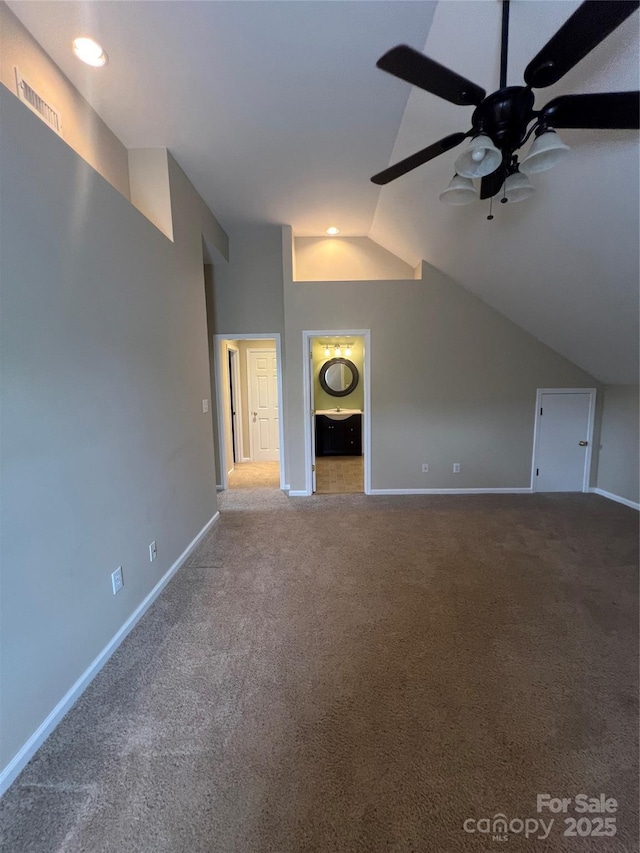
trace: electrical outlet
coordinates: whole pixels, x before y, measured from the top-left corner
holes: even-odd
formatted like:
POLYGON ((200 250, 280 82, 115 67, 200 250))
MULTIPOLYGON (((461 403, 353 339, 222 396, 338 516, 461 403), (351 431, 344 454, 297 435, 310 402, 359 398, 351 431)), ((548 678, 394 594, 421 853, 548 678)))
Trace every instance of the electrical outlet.
POLYGON ((206 414, 209 410, 209 403, 208 399, 203 399, 202 402, 202 412, 206 414))
POLYGON ((149 546, 149 556, 150 562, 153 562, 157 555, 157 548, 156 543, 154 540, 149 546))
POLYGON ((113 594, 117 594, 123 587, 123 580, 122 567, 118 567, 111 575, 113 594))
POLYGON ((423 463, 422 466, 422 472, 424 473, 428 473, 429 469, 429 464, 427 463, 423 463))
POLYGON ((453 463, 453 473, 459 473, 460 471, 460 463, 453 463))

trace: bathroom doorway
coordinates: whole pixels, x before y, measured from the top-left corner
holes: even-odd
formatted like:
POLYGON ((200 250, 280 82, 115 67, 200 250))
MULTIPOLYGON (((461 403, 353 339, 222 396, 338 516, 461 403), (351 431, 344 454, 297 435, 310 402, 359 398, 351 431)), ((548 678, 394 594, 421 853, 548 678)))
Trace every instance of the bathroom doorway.
POLYGON ((305 332, 305 350, 308 354, 305 382, 305 392, 310 403, 305 425, 306 436, 307 494, 368 493, 370 488, 369 443, 369 398, 368 331, 333 330, 320 332, 305 332))
POLYGON ((220 460, 220 488, 283 488, 282 417, 282 386, 280 344, 280 335, 227 335, 217 334, 213 337, 216 360, 216 376, 219 456, 220 460))

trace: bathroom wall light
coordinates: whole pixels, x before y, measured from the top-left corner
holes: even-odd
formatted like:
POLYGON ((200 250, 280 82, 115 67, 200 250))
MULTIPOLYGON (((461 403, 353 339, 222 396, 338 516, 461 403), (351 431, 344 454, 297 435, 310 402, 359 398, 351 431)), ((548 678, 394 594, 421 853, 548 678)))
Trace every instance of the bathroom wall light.
POLYGON ((351 356, 352 352, 352 350, 351 345, 348 344, 345 350, 345 354, 347 357, 351 356))
POLYGON ((85 37, 80 37, 73 40, 72 46, 75 54, 82 61, 94 67, 101 67, 106 65, 108 61, 107 55, 101 46, 91 38, 85 37))
POLYGON ((326 345, 324 351, 324 355, 325 357, 329 357, 330 355, 330 350, 328 345, 326 345))
POLYGON ((341 355, 341 349, 340 345, 336 345, 335 348, 335 355, 336 357, 340 357, 341 355))

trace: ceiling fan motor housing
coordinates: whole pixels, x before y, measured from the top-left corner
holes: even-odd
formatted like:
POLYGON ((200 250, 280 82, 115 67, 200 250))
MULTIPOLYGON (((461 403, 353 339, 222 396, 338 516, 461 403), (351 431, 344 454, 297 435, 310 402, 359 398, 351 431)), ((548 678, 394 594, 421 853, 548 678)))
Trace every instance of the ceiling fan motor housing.
POLYGON ((506 87, 486 97, 473 113, 472 124, 475 133, 486 133, 503 153, 511 153, 520 147, 526 135, 528 126, 534 116, 533 106, 534 102, 534 93, 527 87, 506 87))

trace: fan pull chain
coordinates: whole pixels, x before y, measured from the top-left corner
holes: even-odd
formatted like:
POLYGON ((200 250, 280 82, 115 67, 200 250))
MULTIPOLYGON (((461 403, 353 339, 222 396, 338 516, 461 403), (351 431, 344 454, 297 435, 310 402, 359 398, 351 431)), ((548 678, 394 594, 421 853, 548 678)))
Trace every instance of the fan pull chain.
POLYGON ((489 215, 487 216, 487 220, 493 220, 494 218, 492 211, 493 196, 491 196, 490 199, 490 204, 489 215))

